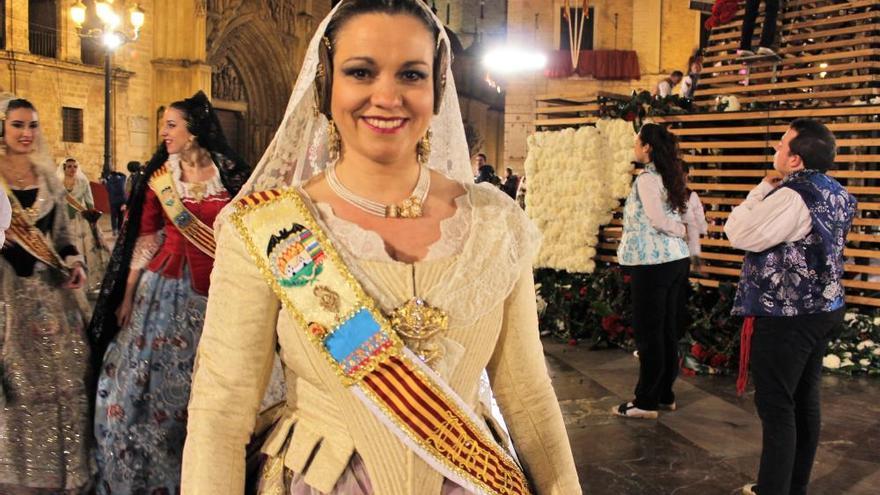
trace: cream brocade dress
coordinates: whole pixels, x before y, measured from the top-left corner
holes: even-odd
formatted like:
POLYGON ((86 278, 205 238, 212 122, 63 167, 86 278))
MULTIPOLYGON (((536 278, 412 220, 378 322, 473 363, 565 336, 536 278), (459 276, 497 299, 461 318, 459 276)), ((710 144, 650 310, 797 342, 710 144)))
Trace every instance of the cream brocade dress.
MULTIPOLYGON (((259 493, 352 495, 463 494, 469 493, 444 477, 407 448, 343 386, 283 308, 276 321, 266 323, 266 312, 278 312, 279 302, 259 303, 260 298, 275 299, 232 225, 221 227, 217 244, 235 253, 227 257, 218 251, 205 327, 193 387, 187 443, 184 454, 183 491, 187 494, 239 494, 244 484, 243 447, 253 427, 256 410, 271 371, 271 353, 278 343, 287 381, 287 410, 261 448, 276 468, 264 470, 259 493), (235 290, 237 305, 249 307, 250 317, 237 316, 229 298, 214 299, 214 291, 235 290), (249 340, 245 346, 240 332, 246 332, 249 340), (227 371, 236 369, 234 379, 227 371)), ((480 375, 487 370, 519 457, 538 494, 576 495, 581 492, 561 414, 547 371, 538 335, 531 261, 539 243, 539 234, 515 203, 495 188, 466 184, 467 193, 456 199, 457 212, 441 223, 441 236, 423 260, 410 264, 391 259, 379 234, 335 216, 328 204, 313 205, 319 219, 349 269, 387 314, 416 295, 450 315, 449 328, 434 338, 446 355, 433 367, 474 411, 491 423, 489 410, 480 396, 480 375)))

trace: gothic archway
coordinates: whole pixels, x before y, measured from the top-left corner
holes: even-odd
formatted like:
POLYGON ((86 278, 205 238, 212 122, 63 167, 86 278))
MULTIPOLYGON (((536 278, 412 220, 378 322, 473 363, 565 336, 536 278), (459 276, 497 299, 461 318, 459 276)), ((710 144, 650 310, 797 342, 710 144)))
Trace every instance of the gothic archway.
POLYGON ((272 0, 261 0, 257 2, 244 2, 240 0, 209 0, 208 5, 208 37, 207 42, 208 64, 212 66, 212 95, 222 113, 227 132, 234 135, 237 124, 239 136, 229 136, 232 143, 239 143, 239 151, 248 163, 255 165, 270 142, 282 118, 294 83, 303 45, 312 34, 314 16, 308 12, 294 11, 293 2, 280 2, 272 0))

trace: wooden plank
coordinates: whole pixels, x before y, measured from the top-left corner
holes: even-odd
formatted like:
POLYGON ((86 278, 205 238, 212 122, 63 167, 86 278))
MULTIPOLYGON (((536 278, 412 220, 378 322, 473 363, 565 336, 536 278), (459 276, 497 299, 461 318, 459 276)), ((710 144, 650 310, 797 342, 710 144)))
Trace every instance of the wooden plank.
MULTIPOLYGON (((880 113, 880 105, 857 105, 851 106, 773 110, 753 111, 719 112, 659 116, 651 117, 656 122, 710 122, 767 119, 784 119, 800 117, 820 117, 841 116, 874 115, 880 113)), ((766 126, 760 128, 766 130, 766 126)), ((787 125, 783 128, 787 130, 787 125)))
MULTIPOLYGON (((708 183, 690 183, 691 189, 702 191, 734 191, 747 192, 754 188, 756 184, 730 184, 708 183)), ((849 186, 845 188, 853 195, 860 195, 865 194, 876 195, 880 194, 880 187, 849 186)))
POLYGON ((797 41, 810 40, 814 40, 818 38, 825 38, 835 36, 840 36, 865 32, 871 32, 875 30, 867 29, 873 25, 870 23, 860 23, 849 27, 817 31, 786 36, 782 36, 782 43, 785 44, 791 43, 797 41))
MULTIPOLYGON (((781 135, 788 130, 789 125, 770 125, 768 126, 716 127, 702 128, 695 127, 682 129, 675 128, 669 130, 679 136, 728 135, 758 134, 773 133, 781 135)), ((872 122, 867 123, 833 123, 825 125, 833 132, 847 132, 880 130, 880 123, 872 122)))
MULTIPOLYGON (((755 102, 781 102, 803 100, 826 100, 842 98, 850 98, 856 96, 870 96, 880 94, 880 88, 866 88, 861 88, 841 90, 822 90, 814 92, 807 92, 802 88, 800 92, 753 96, 739 96, 738 100, 740 104, 755 102)), ((708 99, 695 102, 698 107, 712 107, 716 105, 714 99, 708 99)))
POLYGON ((880 298, 876 298, 861 296, 851 296, 847 295, 846 298, 846 302, 853 304, 864 305, 871 306, 880 307, 880 298))
MULTIPOLYGON (((831 16, 824 18, 805 22, 787 23, 782 25, 780 32, 785 33, 812 27, 832 26, 851 22, 864 25, 871 23, 859 22, 858 21, 872 20, 880 18, 880 11, 868 11, 868 12, 839 16, 831 16)), ((714 41, 732 39, 740 40, 741 36, 741 32, 722 32, 708 36, 710 43, 714 41)), ((782 38, 784 44, 792 39, 800 39, 787 37, 783 34, 782 38)), ((814 38, 824 31, 829 31, 820 29, 815 32, 814 38)))
POLYGON ((704 99, 711 96, 758 92, 759 91, 776 90, 800 88, 810 88, 818 86, 829 86, 847 84, 867 84, 880 81, 880 77, 876 75, 861 75, 857 76, 849 76, 833 78, 823 78, 819 79, 768 84, 748 85, 750 86, 735 85, 701 90, 696 96, 700 99, 704 99))
POLYGON ((848 242, 873 242, 880 243, 880 235, 876 234, 860 234, 851 232, 848 236, 848 242))
MULTIPOLYGON (((688 172, 690 177, 750 177, 761 178, 767 175, 766 171, 760 170, 723 169, 692 169, 688 172)), ((880 171, 864 170, 832 170, 827 174, 836 178, 853 179, 880 179, 880 171)))
POLYGON ((582 112, 594 112, 599 110, 599 104, 589 104, 587 105, 554 106, 540 107, 536 109, 535 113, 538 114, 567 113, 582 112))
POLYGON ((533 124, 535 127, 546 126, 569 126, 574 125, 595 124, 600 118, 596 116, 591 116, 589 117, 563 118, 549 119, 536 119, 533 124))
MULTIPOLYGON (((859 46, 877 44, 880 37, 864 35, 852 38, 819 43, 813 43, 807 42, 799 44, 790 44, 782 47, 776 52, 780 54, 790 54, 788 53, 801 54, 816 51, 823 51, 835 48, 854 48, 859 46)), ((719 62, 732 61, 740 57, 734 53, 728 53, 708 57, 704 57, 704 73, 716 69, 718 66, 711 65, 719 62)))
MULTIPOLYGON (((778 141, 775 140, 750 140, 746 141, 704 141, 680 142, 678 146, 682 149, 740 149, 763 148, 769 148, 778 141)), ((874 139, 867 138, 863 139, 841 139, 835 140, 838 148, 869 146, 880 146, 880 138, 874 139)))
MULTIPOLYGON (((814 7, 816 2, 807 0, 803 4, 813 6, 807 9, 796 9, 787 11, 780 14, 779 17, 783 19, 796 19, 802 17, 824 13, 834 13, 839 11, 874 6, 877 0, 859 0, 842 3, 834 3, 821 7, 814 7)), ((715 28, 712 30, 735 28, 741 30, 742 26, 742 19, 744 15, 744 9, 740 9, 735 16, 732 21, 715 28)), ((762 27, 766 12, 762 10, 756 19, 756 31, 761 31, 757 27, 759 23, 762 27)), ((789 1, 784 7, 789 8, 794 4, 789 1)))
MULTIPOLYGON (((683 161, 690 163, 773 163, 773 154, 757 155, 694 155, 684 154, 682 157, 683 161)), ((880 162, 880 155, 868 154, 848 154, 842 155, 840 154, 835 157, 835 163, 873 163, 880 162)))
MULTIPOLYGON (((778 69, 795 66, 817 63, 824 63, 835 60, 847 60, 861 58, 868 58, 875 57, 878 49, 870 47, 856 50, 824 52, 813 55, 806 55, 801 51, 792 56, 784 57, 782 61, 776 63, 778 69)), ((729 72, 737 72, 744 67, 736 55, 727 60, 731 63, 720 65, 715 65, 708 68, 704 68, 703 73, 718 74, 729 72)), ((774 64, 772 60, 767 62, 756 62, 751 65, 752 70, 761 69, 769 70, 774 64)))
MULTIPOLYGON (((873 69, 880 68, 880 62, 868 61, 855 62, 822 66, 818 65, 802 68, 782 70, 777 73, 775 77, 781 78, 822 73, 822 72, 831 73, 863 69, 873 69)), ((709 77, 700 77, 698 82, 697 93, 704 88, 723 83, 737 83, 745 78, 739 74, 709 77)), ((749 76, 750 81, 770 79, 774 77, 774 74, 771 70, 766 72, 752 72, 749 76)))
MULTIPOLYGON (((810 42, 810 40, 822 39, 840 36, 858 35, 865 32, 869 36, 873 34, 876 29, 873 24, 860 24, 850 27, 830 29, 783 37, 783 46, 800 41, 810 42)), ((734 40, 711 45, 704 51, 707 53, 716 53, 724 51, 730 51, 735 53, 735 50, 739 48, 739 39, 732 39, 734 40)), ((857 36, 852 39, 858 39, 861 38, 857 36)))

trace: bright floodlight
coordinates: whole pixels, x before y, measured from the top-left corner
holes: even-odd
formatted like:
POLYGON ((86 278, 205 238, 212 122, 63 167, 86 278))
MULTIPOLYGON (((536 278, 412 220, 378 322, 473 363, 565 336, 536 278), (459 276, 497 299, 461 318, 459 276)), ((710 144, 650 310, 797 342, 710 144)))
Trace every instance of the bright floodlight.
POLYGON ((505 47, 492 50, 483 57, 483 65, 492 72, 501 73, 512 73, 541 70, 546 66, 547 60, 546 56, 541 53, 513 47, 505 47))
POLYGON ((103 35, 101 39, 104 46, 110 50, 114 50, 123 44, 123 39, 118 33, 114 32, 108 32, 103 35))
POLYGON ((130 21, 132 25, 136 31, 140 30, 143 26, 145 22, 145 15, 144 11, 140 8, 138 4, 135 4, 130 11, 130 21))
POLYGON ((80 0, 77 3, 70 7, 70 12, 71 18, 77 28, 81 28, 85 22, 86 18, 86 7, 80 0))

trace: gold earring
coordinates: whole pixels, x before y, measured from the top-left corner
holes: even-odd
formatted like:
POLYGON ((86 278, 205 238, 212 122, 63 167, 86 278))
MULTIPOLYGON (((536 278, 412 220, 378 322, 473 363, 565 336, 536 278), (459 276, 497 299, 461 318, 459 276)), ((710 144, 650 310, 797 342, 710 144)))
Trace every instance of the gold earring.
POLYGON ((328 134, 327 141, 327 149, 330 160, 334 161, 339 158, 341 149, 341 139, 334 121, 331 118, 328 122, 327 133, 328 134))
POLYGON ((432 133, 430 129, 426 133, 424 137, 418 142, 416 150, 418 163, 422 165, 427 165, 431 151, 431 141, 432 133))

